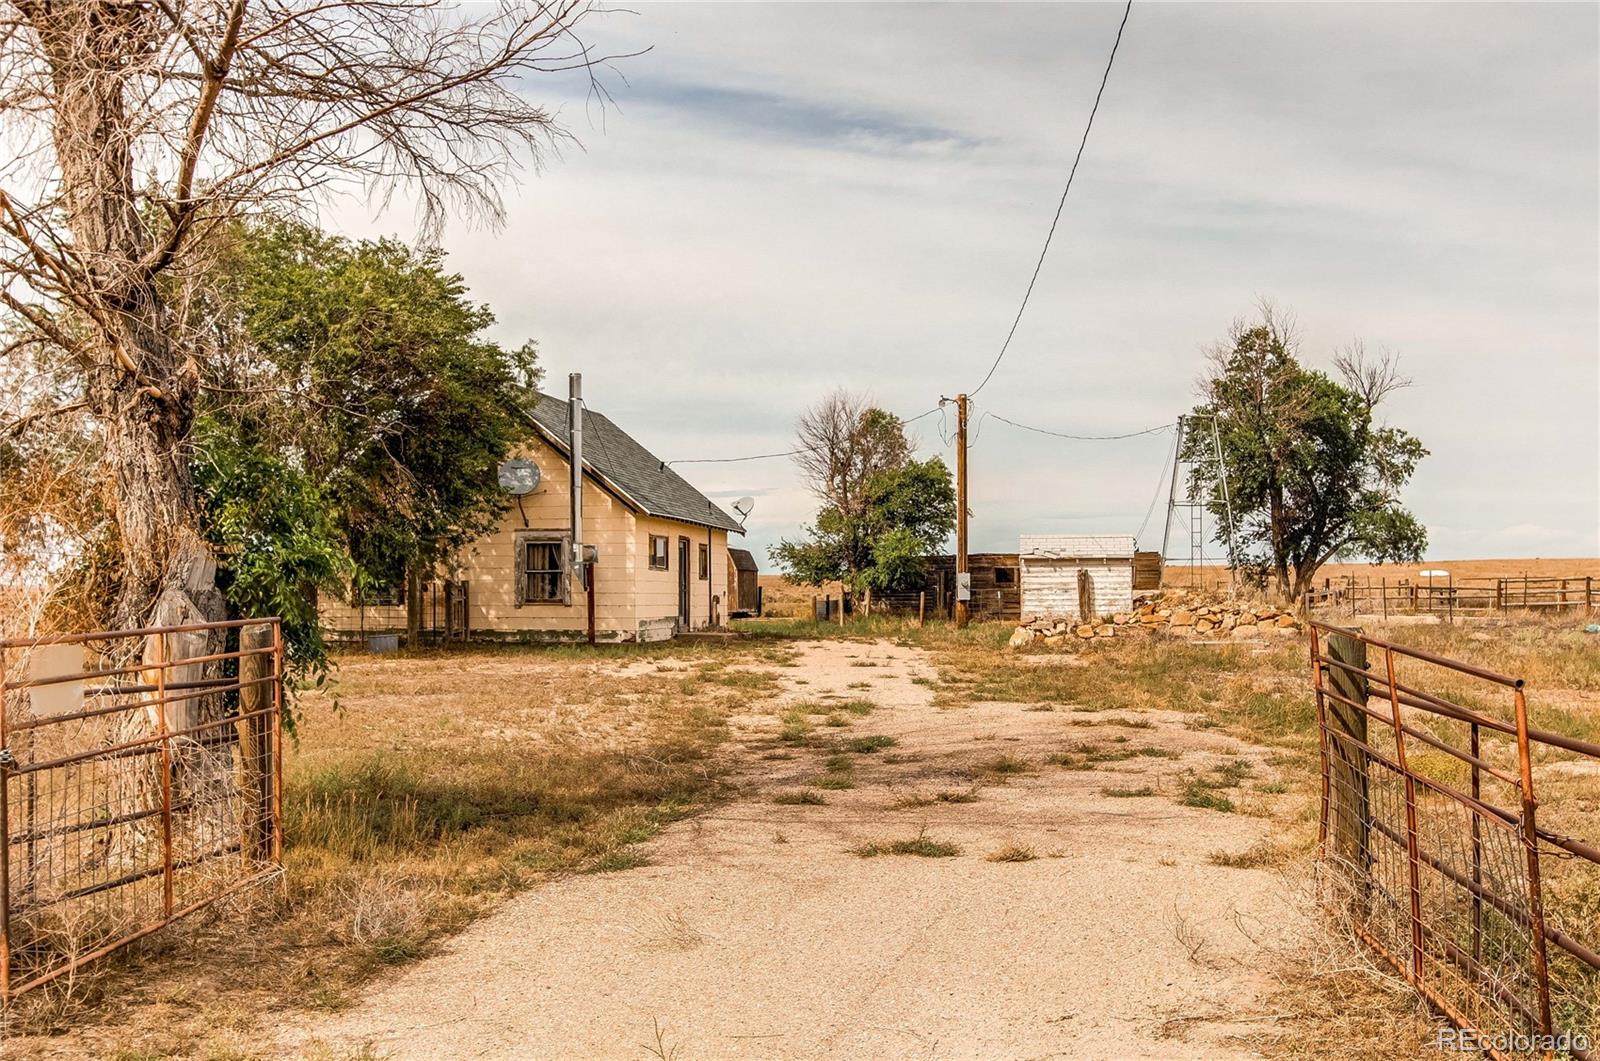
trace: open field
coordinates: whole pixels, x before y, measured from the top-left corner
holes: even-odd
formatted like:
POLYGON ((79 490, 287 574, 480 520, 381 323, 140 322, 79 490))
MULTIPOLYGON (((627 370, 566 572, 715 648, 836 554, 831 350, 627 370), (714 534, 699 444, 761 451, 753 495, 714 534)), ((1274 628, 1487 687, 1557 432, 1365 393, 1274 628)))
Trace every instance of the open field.
MULTIPOLYGON (((1456 578, 1582 577, 1588 575, 1600 580, 1600 558, 1513 558, 1508 559, 1432 560, 1417 564, 1327 564, 1319 570, 1318 578, 1338 580, 1353 576, 1359 580, 1387 578, 1392 585, 1403 579, 1417 580, 1420 571, 1433 569, 1449 571, 1456 578)), ((780 574, 763 573, 759 577, 768 616, 806 618, 812 597, 839 596, 840 588, 836 582, 819 587, 792 584, 780 574)), ((1225 564, 1210 564, 1191 568, 1184 564, 1170 563, 1165 568, 1164 584, 1173 587, 1222 587, 1228 585, 1229 573, 1225 564)))
MULTIPOLYGON (((368 1057, 418 1053, 721 1054, 1088 1053, 1306 1056, 1336 1039, 1353 1056, 1424 1057, 1434 1025, 1401 988, 1311 915, 1318 751, 1303 643, 1199 645, 1161 634, 1011 651, 1002 624, 960 630, 877 618, 839 628, 800 622, 751 624, 751 640, 589 648, 507 648, 343 660, 337 695, 309 698, 289 770, 286 886, 242 908, 209 913, 99 966, 66 992, 26 1000, 13 1013, 6 1056, 368 1057), (451 1028, 449 1040, 413 1037, 418 1023, 451 1028)), ((1394 639, 1526 677, 1535 724, 1590 738, 1600 732, 1600 651, 1570 621, 1393 628, 1394 639)), ((1581 836, 1600 837, 1600 778, 1576 772, 1541 786, 1543 819, 1581 836)), ((1556 883, 1561 917, 1592 920, 1600 910, 1600 885, 1576 876, 1556 883)))
MULTIPOLYGON (((1419 580, 1420 572, 1426 570, 1446 570, 1455 578, 1550 578, 1594 576, 1600 580, 1600 558, 1513 558, 1507 559, 1432 560, 1417 564, 1329 563, 1319 569, 1317 578, 1337 580, 1353 577, 1361 581, 1387 578, 1392 585, 1402 579, 1419 580)), ((1183 587, 1201 585, 1206 587, 1225 586, 1228 581, 1228 570, 1225 564, 1211 564, 1194 567, 1170 562, 1165 568, 1164 585, 1183 587)))
POLYGON ((829 596, 837 600, 841 592, 841 584, 836 582, 824 584, 820 586, 796 585, 781 575, 764 573, 759 576, 759 584, 762 590, 765 615, 778 618, 809 618, 812 599, 829 596))

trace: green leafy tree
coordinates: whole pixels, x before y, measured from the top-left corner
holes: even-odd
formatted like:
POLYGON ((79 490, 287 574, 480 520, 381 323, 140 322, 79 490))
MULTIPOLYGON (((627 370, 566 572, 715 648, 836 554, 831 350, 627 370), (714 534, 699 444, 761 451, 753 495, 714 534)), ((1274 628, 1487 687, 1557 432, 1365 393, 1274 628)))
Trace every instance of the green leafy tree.
POLYGON ((938 549, 955 526, 956 502, 949 470, 940 458, 915 461, 900 418, 840 390, 803 414, 798 424, 797 462, 822 508, 800 539, 780 541, 769 553, 791 581, 813 585, 836 580, 855 590, 890 590, 910 583, 920 575, 926 555, 938 549))
POLYGON ((1280 596, 1302 599, 1321 565, 1340 555, 1385 562, 1420 561, 1428 540, 1425 527, 1400 504, 1400 492, 1427 451, 1413 435, 1377 421, 1377 409, 1387 396, 1408 384, 1390 354, 1371 359, 1358 341, 1334 358, 1339 379, 1301 365, 1293 318, 1264 302, 1257 322, 1236 321, 1227 340, 1211 350, 1211 370, 1200 384, 1204 400, 1191 414, 1204 429, 1190 432, 1183 450, 1196 467, 1188 485, 1191 499, 1204 499, 1220 527, 1226 515, 1209 424, 1215 418, 1235 518, 1233 562, 1263 585, 1270 579, 1280 596))
MULTIPOLYGON (((539 375, 532 343, 509 351, 482 337, 495 318, 486 307, 469 301, 461 276, 448 272, 439 250, 416 251, 394 240, 348 241, 300 224, 273 222, 237 228, 221 254, 217 300, 224 347, 212 361, 223 369, 207 390, 199 455, 239 472, 273 466, 305 482, 296 503, 324 505, 356 588, 407 582, 414 634, 420 618, 420 583, 438 564, 496 524, 506 505, 496 477, 497 465, 525 435, 539 375), (263 452, 249 459, 232 451, 247 443, 263 452)), ((278 592, 327 581, 295 574, 285 567, 278 592)), ((213 477, 210 489, 232 492, 227 480, 213 477)))
POLYGON ((202 418, 196 429, 195 483, 205 504, 205 530, 219 557, 218 583, 233 615, 242 617, 277 616, 281 619, 290 674, 297 684, 319 684, 327 672, 327 658, 316 602, 318 589, 334 587, 350 576, 352 567, 329 500, 302 468, 256 440, 241 438, 233 429, 214 418, 202 418))

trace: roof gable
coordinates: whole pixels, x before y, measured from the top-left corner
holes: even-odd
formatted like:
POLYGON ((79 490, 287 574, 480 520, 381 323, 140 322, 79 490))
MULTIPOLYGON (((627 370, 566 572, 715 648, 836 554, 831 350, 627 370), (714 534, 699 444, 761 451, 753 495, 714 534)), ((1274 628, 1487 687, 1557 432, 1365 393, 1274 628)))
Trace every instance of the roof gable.
MULTIPOLYGON (((626 501, 643 513, 742 534, 744 527, 604 415, 585 407, 583 419, 585 468, 621 493, 626 501)), ((562 457, 568 457, 569 411, 567 401, 543 394, 531 414, 533 424, 562 457)))

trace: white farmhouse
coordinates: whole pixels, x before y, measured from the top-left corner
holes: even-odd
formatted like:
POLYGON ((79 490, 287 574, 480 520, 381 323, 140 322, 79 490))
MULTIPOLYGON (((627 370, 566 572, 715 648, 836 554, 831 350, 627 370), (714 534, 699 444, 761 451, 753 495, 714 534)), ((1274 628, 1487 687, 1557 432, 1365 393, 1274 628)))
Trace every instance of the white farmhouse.
POLYGON ((1022 616, 1045 616, 1083 621, 1133 609, 1135 537, 1115 535, 1022 535, 1020 541, 1022 616))

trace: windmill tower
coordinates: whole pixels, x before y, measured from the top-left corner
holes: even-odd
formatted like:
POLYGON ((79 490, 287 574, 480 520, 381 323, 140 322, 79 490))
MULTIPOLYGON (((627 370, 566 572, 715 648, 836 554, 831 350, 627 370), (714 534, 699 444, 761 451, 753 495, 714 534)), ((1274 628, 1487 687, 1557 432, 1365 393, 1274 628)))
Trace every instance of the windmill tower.
POLYGON ((1179 523, 1188 540, 1188 562, 1197 586, 1204 560, 1207 540, 1206 513, 1217 497, 1191 498, 1186 487, 1180 495, 1180 481, 1186 481, 1198 466, 1198 462, 1183 457, 1186 438, 1193 434, 1202 439, 1209 435, 1211 454, 1218 471, 1216 481, 1224 511, 1224 530, 1231 589, 1235 582, 1234 555, 1234 518, 1216 418, 1185 415, 1178 418, 1166 521, 1163 533, 1162 552, 1163 565, 1173 558, 1171 538, 1175 521, 1179 523))

